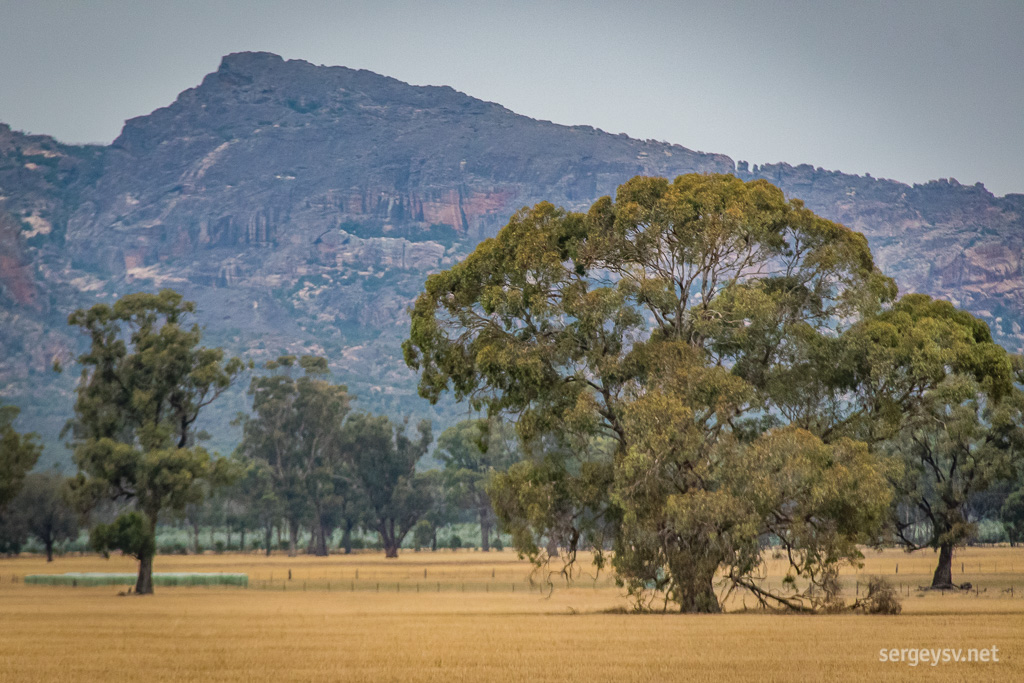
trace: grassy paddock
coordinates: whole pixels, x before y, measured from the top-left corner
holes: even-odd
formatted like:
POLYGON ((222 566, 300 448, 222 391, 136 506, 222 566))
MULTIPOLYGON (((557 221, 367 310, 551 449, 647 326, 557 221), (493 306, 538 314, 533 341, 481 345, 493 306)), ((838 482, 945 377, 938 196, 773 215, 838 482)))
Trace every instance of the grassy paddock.
MULTIPOLYGON (((965 565, 964 579, 980 585, 978 593, 941 595, 910 590, 899 617, 771 615, 730 604, 733 613, 719 616, 639 615, 612 613, 629 604, 606 576, 549 592, 530 588, 529 567, 510 552, 407 553, 392 562, 371 554, 327 558, 245 555, 157 557, 157 571, 240 572, 250 576, 250 589, 218 587, 160 587, 152 598, 117 598, 115 588, 26 585, 25 574, 73 571, 130 572, 135 566, 129 558, 74 557, 48 564, 40 558, 0 559, 0 680, 276 680, 433 681, 546 679, 631 681, 728 678, 901 680, 916 674, 939 680, 1020 680, 1024 672, 1024 549, 970 548, 960 553, 965 565), (918 665, 878 662, 881 648, 985 648, 997 645, 1000 663, 918 665)), ((915 588, 931 575, 934 553, 868 552, 865 569, 844 574, 848 594, 869 575, 884 575, 897 584, 915 588)))

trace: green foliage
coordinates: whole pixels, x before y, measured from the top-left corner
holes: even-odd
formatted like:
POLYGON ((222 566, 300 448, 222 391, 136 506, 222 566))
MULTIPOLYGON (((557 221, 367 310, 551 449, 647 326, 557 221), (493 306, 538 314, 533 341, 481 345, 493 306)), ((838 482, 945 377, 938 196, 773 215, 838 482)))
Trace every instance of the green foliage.
POLYGON ((985 392, 974 377, 951 373, 935 387, 924 393, 914 411, 907 416, 900 431, 883 445, 903 466, 903 473, 894 483, 907 516, 897 525, 901 540, 910 548, 954 546, 964 543, 975 534, 975 525, 969 518, 967 506, 971 496, 1001 482, 1013 481, 1024 462, 1024 395, 1015 389, 998 402, 985 392), (923 542, 914 539, 908 532, 922 524, 930 531, 923 542))
POLYGON ((458 508, 471 511, 478 517, 481 528, 481 546, 484 551, 489 550, 489 536, 495 519, 487 487, 494 474, 504 471, 521 457, 515 443, 515 434, 508 423, 491 423, 485 420, 468 420, 459 423, 442 433, 436 446, 435 457, 443 463, 448 495, 458 508))
POLYGON ((152 557, 156 552, 154 530, 146 516, 136 510, 119 515, 111 524, 98 524, 92 530, 90 536, 90 544, 94 550, 101 553, 107 557, 111 551, 119 551, 141 560, 146 557, 152 557))
POLYGON ((447 478, 441 471, 434 469, 420 473, 416 473, 414 480, 424 493, 428 501, 428 505, 419 522, 413 527, 414 545, 418 547, 429 546, 432 550, 436 550, 438 530, 442 527, 456 521, 457 508, 453 503, 454 497, 448 487, 447 478))
POLYGON ((933 585, 940 588, 952 584, 952 550, 978 533, 968 509, 971 498, 995 486, 1012 482, 1024 467, 1024 395, 1021 391, 1021 361, 993 343, 987 325, 970 314, 920 294, 907 295, 890 308, 860 322, 842 335, 841 365, 850 369, 843 389, 856 394, 857 409, 837 431, 863 439, 888 456, 893 466, 889 476, 894 490, 894 522, 898 540, 909 549, 930 547, 941 550, 933 585))
POLYGON ((21 488, 27 473, 33 468, 42 452, 42 448, 35 434, 20 434, 12 426, 20 411, 17 407, 0 404, 0 520, 5 508, 17 495, 21 488))
POLYGON ((202 482, 226 483, 232 471, 225 459, 214 459, 198 444, 194 425, 201 411, 224 392, 244 366, 240 359, 225 360, 222 350, 200 347, 201 332, 197 324, 187 325, 185 319, 195 311, 195 306, 170 289, 157 294, 137 293, 120 298, 114 305, 100 304, 71 313, 69 324, 80 327, 91 339, 90 349, 77 360, 84 368, 76 391, 75 418, 68 425, 74 440, 74 461, 80 471, 70 485, 78 505, 88 509, 107 499, 133 507, 112 524, 95 528, 92 541, 99 550, 119 549, 140 558, 138 593, 152 592, 151 573, 155 542, 154 529, 161 510, 180 511, 203 496, 202 482))
POLYGON ((579 215, 544 203, 517 213, 503 230, 449 270, 430 276, 414 307, 404 358, 420 375, 420 394, 434 402, 447 392, 492 416, 512 415, 529 459, 492 478, 490 494, 499 518, 520 551, 542 562, 562 546, 571 562, 577 547, 593 547, 600 566, 608 543, 615 539, 614 566, 638 601, 650 605, 651 593, 688 611, 716 611, 719 605, 711 584, 718 569, 759 597, 802 609, 814 606, 809 596, 762 589, 756 578, 755 550, 775 533, 770 524, 779 514, 787 518, 783 534, 793 570, 815 582, 832 575, 837 562, 858 560, 857 543, 877 540, 888 500, 883 463, 865 448, 831 435, 858 410, 846 401, 848 368, 834 368, 837 340, 856 323, 896 297, 894 283, 876 270, 864 236, 817 216, 762 179, 746 183, 732 176, 693 174, 674 179, 635 178, 579 215), (736 474, 743 471, 774 488, 758 498, 748 498, 736 474), (850 491, 848 470, 864 480, 850 491), (864 513, 842 518, 860 505, 864 513), (794 480, 779 472, 801 472, 794 480), (796 431, 778 431, 789 422, 796 431))
POLYGON ((899 615, 903 609, 897 590, 883 577, 871 577, 868 582, 866 596, 855 603, 854 608, 869 614, 899 615))
POLYGON ((344 385, 335 385, 322 378, 328 371, 326 358, 311 356, 281 356, 277 360, 268 362, 266 368, 271 374, 254 377, 248 390, 253 400, 253 417, 242 417, 243 437, 237 455, 256 469, 249 469, 248 491, 274 510, 283 511, 291 530, 289 552, 295 554, 295 539, 300 522, 311 520, 316 538, 316 553, 327 555, 326 543, 330 532, 342 518, 358 516, 359 495, 351 490, 348 464, 342 449, 344 421, 349 412, 351 399, 344 385), (303 374, 296 377, 292 374, 300 368, 303 374))
POLYGON ((46 472, 30 474, 25 481, 24 487, 15 504, 25 520, 28 533, 38 539, 43 545, 46 551, 48 560, 52 560, 53 544, 77 538, 79 531, 78 515, 69 503, 67 484, 65 478, 53 470, 46 472))
POLYGON ((955 309, 951 304, 920 294, 911 294, 903 297, 892 307, 876 315, 867 317, 844 334, 833 358, 833 365, 845 369, 844 376, 837 384, 839 390, 856 392, 857 410, 847 419, 842 431, 873 444, 892 437, 902 428, 906 417, 919 409, 925 396, 936 389, 952 374, 971 378, 977 385, 977 390, 996 403, 1013 392, 1015 379, 1012 359, 1003 348, 992 342, 987 325, 967 312, 955 309))
POLYGON ((1000 510, 1000 518, 1010 541, 1013 545, 1024 543, 1024 488, 1019 488, 1011 493, 1004 502, 1000 510))
POLYGON ((379 535, 387 557, 396 557, 403 540, 416 524, 432 507, 430 476, 415 473, 416 462, 425 454, 432 439, 430 421, 421 421, 417 427, 418 436, 412 439, 407 433, 407 424, 395 424, 387 417, 359 413, 352 415, 346 423, 342 447, 350 461, 352 481, 366 499, 365 523, 379 535))

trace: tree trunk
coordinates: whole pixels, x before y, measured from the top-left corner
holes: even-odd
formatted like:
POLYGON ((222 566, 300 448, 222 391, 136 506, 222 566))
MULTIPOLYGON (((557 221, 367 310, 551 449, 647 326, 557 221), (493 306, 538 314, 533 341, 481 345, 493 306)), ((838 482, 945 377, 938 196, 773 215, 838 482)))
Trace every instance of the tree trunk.
POLYGON ((144 595, 153 594, 153 581, 152 577, 153 571, 153 553, 144 553, 139 559, 139 570, 137 580, 134 591, 136 595, 144 595))
POLYGON ((387 518, 382 526, 380 534, 385 553, 385 558, 390 559, 394 559, 398 557, 398 541, 395 536, 394 529, 394 520, 387 518))
POLYGON ((481 532, 481 550, 488 553, 490 549, 489 536, 491 528, 490 512, 488 508, 481 508, 479 513, 481 532))
POLYGON ((231 528, 229 524, 226 528, 226 543, 225 550, 230 551, 231 549, 231 528))
POLYGON ((666 568, 673 585, 669 587, 671 592, 669 597, 679 605, 680 613, 721 613, 721 607, 714 589, 715 573, 722 562, 713 560, 713 554, 697 547, 697 553, 691 552, 677 558, 675 562, 670 562, 666 568))
POLYGON ((721 607, 714 591, 711 579, 698 583, 694 581, 689 581, 685 589, 680 590, 680 613, 721 613, 721 607))
POLYGON ((431 551, 436 553, 437 547, 437 527, 434 526, 431 539, 431 551))
POLYGON ((246 529, 243 525, 240 529, 240 550, 245 553, 245 543, 246 529))
POLYGON ((200 550, 199 546, 200 544, 200 531, 198 521, 193 521, 191 525, 193 533, 193 550, 195 554, 199 554, 200 550))
POLYGON ((351 521, 346 520, 342 538, 342 545, 344 550, 344 554, 348 555, 352 553, 352 535, 351 533, 353 525, 351 521))
POLYGON ((47 562, 53 562, 53 539, 47 539, 44 543, 45 547, 47 562))
POLYGON ((313 547, 314 555, 318 557, 326 557, 329 555, 327 545, 327 532, 321 517, 319 515, 312 531, 314 536, 313 547))
POLYGON ((554 538, 550 538, 546 546, 547 555, 551 558, 555 558, 559 557, 558 545, 554 538))
POLYGON ((953 548, 952 544, 944 544, 940 546, 939 561, 933 577, 932 588, 947 588, 953 586, 952 577, 952 566, 953 548))
POLYGON ((135 595, 146 595, 154 593, 153 582, 153 561, 156 551, 156 527, 158 511, 152 510, 145 513, 148 524, 146 530, 149 536, 148 541, 143 543, 139 558, 139 568, 135 590, 135 595))
POLYGON ((267 522, 265 529, 265 554, 268 558, 272 553, 273 535, 273 525, 271 522, 267 522))
POLYGON ((297 556, 297 546, 298 524, 297 520, 289 520, 289 545, 288 556, 293 557, 297 556))

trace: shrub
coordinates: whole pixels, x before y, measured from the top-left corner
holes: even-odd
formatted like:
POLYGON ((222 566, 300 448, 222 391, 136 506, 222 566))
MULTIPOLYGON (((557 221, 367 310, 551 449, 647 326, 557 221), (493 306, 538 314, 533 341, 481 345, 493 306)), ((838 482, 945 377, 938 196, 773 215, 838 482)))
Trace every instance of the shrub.
POLYGON ((461 538, 458 535, 454 534, 448 539, 448 547, 453 550, 456 550, 462 547, 463 543, 461 538))
POLYGON ((854 604, 854 609, 859 609, 868 614, 885 614, 896 615, 901 613, 902 609, 901 602, 895 589, 886 579, 879 577, 870 577, 868 584, 866 597, 854 604))

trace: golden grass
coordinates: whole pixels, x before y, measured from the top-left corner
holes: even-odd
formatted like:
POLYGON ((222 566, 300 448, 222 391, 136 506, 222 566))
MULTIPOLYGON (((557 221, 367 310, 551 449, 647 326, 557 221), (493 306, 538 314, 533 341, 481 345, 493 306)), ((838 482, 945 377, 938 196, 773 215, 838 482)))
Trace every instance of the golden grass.
MULTIPOLYGON (((819 680, 823 679, 898 680, 921 675, 940 680, 1022 680, 1024 670, 1024 549, 995 548, 963 550, 966 577, 990 589, 975 595, 910 594, 899 617, 774 615, 750 612, 711 616, 606 614, 607 609, 628 605, 618 590, 602 579, 556 590, 549 598, 528 586, 529 568, 511 553, 407 553, 392 562, 372 554, 326 558, 244 555, 157 557, 156 571, 245 571, 254 583, 274 578, 275 589, 166 588, 147 598, 117 598, 117 589, 29 586, 11 580, 24 574, 72 571, 132 571, 133 563, 128 558, 68 557, 48 565, 40 558, 0 559, 0 680, 183 680, 506 681, 530 679, 637 681, 699 679, 819 680), (880 648, 980 648, 997 645, 1001 662, 911 666, 877 661, 880 648), (279 587, 290 568, 293 576, 285 591, 279 587), (1017 586, 1014 599, 998 587, 1017 586), (351 590, 358 569, 359 588, 351 590)), ((868 551, 863 575, 880 574, 914 585, 927 582, 935 555, 868 551)))

